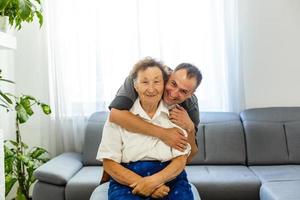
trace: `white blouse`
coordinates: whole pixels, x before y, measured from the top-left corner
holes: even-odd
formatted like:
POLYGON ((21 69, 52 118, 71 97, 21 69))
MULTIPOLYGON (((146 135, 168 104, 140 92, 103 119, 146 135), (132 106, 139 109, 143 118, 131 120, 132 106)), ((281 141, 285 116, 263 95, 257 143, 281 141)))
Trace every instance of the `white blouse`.
MULTIPOLYGON (((98 150, 97 157, 98 160, 103 161, 104 158, 113 160, 119 163, 126 163, 143 160, 155 160, 164 162, 181 155, 188 155, 191 150, 190 143, 184 152, 179 151, 167 145, 159 139, 155 137, 145 135, 140 133, 136 133, 130 132, 121 127, 120 126, 110 122, 109 123, 108 118, 103 129, 102 135, 102 139, 98 150)), ((186 131, 181 128, 170 121, 168 117, 169 113, 168 107, 161 101, 157 110, 154 116, 151 119, 143 109, 138 98, 130 110, 133 114, 137 115, 147 121, 151 123, 162 127, 167 128, 177 127, 184 131, 186 138, 187 136, 186 131)))

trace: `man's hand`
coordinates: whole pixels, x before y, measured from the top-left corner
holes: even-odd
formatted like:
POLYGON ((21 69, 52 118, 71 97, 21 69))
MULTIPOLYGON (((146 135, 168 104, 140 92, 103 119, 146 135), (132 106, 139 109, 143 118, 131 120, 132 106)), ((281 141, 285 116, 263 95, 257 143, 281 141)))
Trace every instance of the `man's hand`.
POLYGON ((175 128, 164 128, 162 133, 160 135, 160 139, 166 144, 171 147, 183 152, 186 149, 187 145, 187 138, 184 134, 183 131, 178 128, 174 127, 175 128))
POLYGON ((146 196, 150 196, 157 188, 161 186, 161 184, 155 177, 151 176, 147 176, 142 178, 138 181, 130 185, 130 187, 134 188, 132 192, 133 194, 137 195, 146 196))
POLYGON ((169 119, 174 123, 184 129, 188 132, 189 132, 194 128, 194 124, 192 120, 190 118, 186 110, 182 107, 178 105, 175 105, 177 106, 170 110, 169 115, 169 119))
POLYGON ((154 191, 151 195, 152 198, 160 199, 168 195, 168 194, 170 190, 170 188, 168 186, 164 185, 161 186, 154 191))

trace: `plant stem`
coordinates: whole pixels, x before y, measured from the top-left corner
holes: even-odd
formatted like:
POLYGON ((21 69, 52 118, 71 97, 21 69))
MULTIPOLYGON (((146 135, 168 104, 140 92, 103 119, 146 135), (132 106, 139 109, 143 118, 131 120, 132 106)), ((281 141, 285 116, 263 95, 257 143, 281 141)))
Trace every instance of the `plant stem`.
MULTIPOLYGON (((17 161, 18 180, 20 192, 24 194, 28 200, 29 197, 29 194, 27 193, 25 179, 25 174, 24 163, 21 158, 18 158, 17 161)), ((16 117, 16 140, 18 144, 17 153, 18 156, 22 156, 24 154, 24 150, 22 145, 22 141, 20 131, 18 117, 16 117)))

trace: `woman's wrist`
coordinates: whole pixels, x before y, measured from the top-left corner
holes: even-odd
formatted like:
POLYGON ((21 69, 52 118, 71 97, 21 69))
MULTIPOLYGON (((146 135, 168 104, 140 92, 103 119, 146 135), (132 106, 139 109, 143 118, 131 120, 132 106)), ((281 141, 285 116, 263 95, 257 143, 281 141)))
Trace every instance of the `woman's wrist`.
POLYGON ((164 183, 168 181, 164 180, 163 175, 157 173, 155 174, 154 174, 151 176, 153 180, 155 182, 155 186, 156 184, 158 188, 160 186, 164 184, 166 184, 164 183))

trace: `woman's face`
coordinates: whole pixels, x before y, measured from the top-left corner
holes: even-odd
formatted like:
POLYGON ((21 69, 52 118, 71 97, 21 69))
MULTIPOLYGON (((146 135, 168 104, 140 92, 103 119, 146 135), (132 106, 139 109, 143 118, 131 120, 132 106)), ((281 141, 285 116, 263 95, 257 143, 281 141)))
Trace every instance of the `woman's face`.
POLYGON ((143 70, 138 71, 136 80, 134 86, 137 92, 139 97, 142 104, 156 104, 161 100, 164 89, 164 85, 163 76, 161 70, 157 67, 150 67, 143 71, 143 70))

